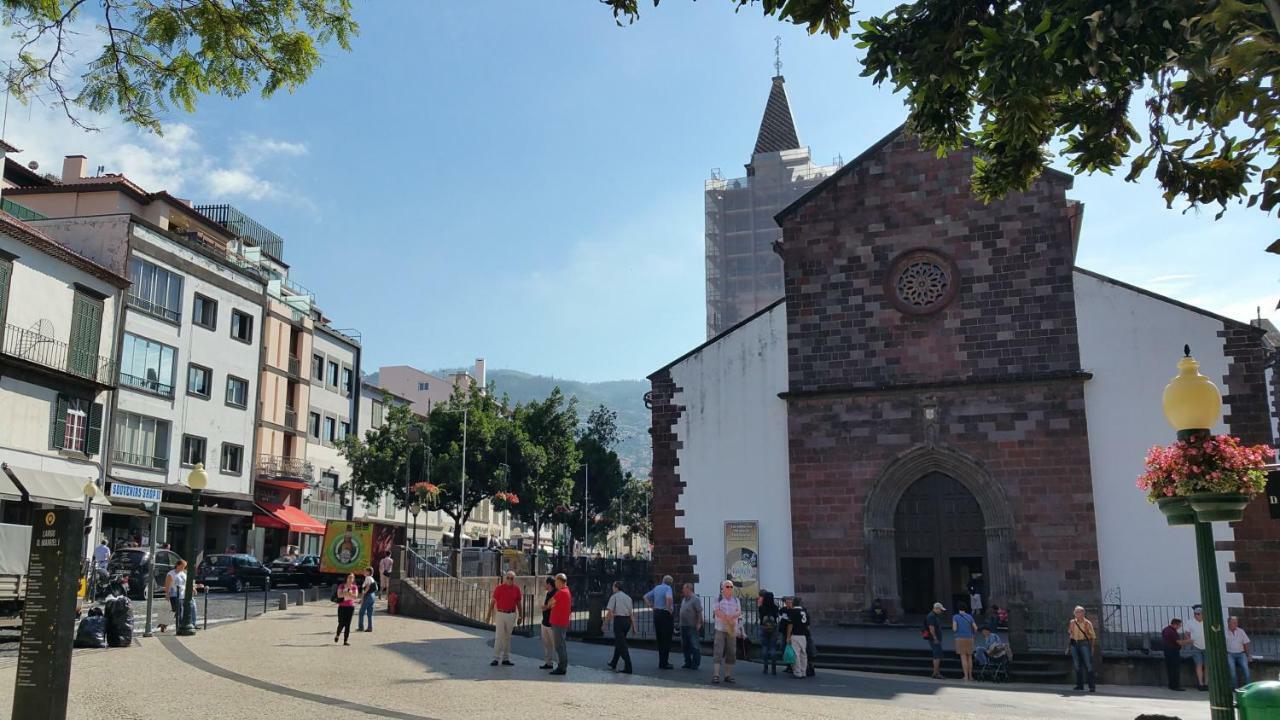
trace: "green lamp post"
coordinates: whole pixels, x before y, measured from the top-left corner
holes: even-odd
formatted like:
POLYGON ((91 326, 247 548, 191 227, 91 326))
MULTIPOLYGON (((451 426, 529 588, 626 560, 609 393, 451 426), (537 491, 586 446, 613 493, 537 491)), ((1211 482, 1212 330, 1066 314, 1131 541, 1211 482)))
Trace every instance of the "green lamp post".
MULTIPOLYGON (((1223 616, 1212 526, 1213 521, 1238 520, 1249 498, 1243 495, 1203 494, 1163 499, 1158 503, 1172 525, 1194 525, 1201 598, 1205 616, 1206 668, 1212 720, 1230 720, 1234 717, 1231 685, 1226 653, 1223 616)), ((1178 363, 1178 374, 1167 385, 1163 394, 1163 406, 1165 417, 1175 430, 1181 442, 1209 436, 1211 427, 1218 421, 1222 402, 1220 392, 1213 382, 1199 373, 1199 363, 1191 357, 1189 347, 1184 346, 1185 355, 1178 363)))
POLYGON ((188 565, 181 614, 181 621, 176 633, 181 636, 196 635, 195 610, 195 601, 193 596, 196 567, 197 549, 201 534, 199 524, 199 504, 201 493, 207 486, 208 476, 202 463, 197 463, 187 477, 192 496, 191 527, 189 533, 187 559, 188 565))

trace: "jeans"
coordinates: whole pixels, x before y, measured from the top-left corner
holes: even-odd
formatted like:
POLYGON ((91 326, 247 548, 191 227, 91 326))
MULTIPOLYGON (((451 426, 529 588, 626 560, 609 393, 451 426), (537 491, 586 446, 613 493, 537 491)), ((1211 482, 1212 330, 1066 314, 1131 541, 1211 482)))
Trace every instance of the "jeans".
POLYGON ((615 616, 613 619, 614 653, 608 665, 615 668, 620 659, 624 664, 625 671, 630 672, 632 668, 632 663, 629 651, 627 636, 631 628, 631 618, 627 616, 615 616))
POLYGON ((653 610, 653 616, 659 660, 659 667, 667 667, 669 663, 669 656, 672 642, 674 627, 672 613, 667 610, 653 610))
POLYGON ((772 666, 776 666, 779 653, 777 633, 776 630, 768 631, 761 629, 761 638, 762 661, 766 667, 772 666))
POLYGON ((701 657, 701 649, 698 629, 694 626, 681 626, 680 630, 681 634, 681 643, 685 666, 691 668, 696 669, 700 667, 701 657))
POLYGON ((1233 689, 1240 684, 1249 684, 1251 679, 1247 655, 1243 652, 1238 653, 1228 653, 1228 665, 1233 689), (1243 677, 1243 683, 1238 683, 1238 677, 1243 677))
POLYGON ((372 592, 364 596, 360 605, 357 626, 359 632, 365 630, 365 617, 369 618, 367 627, 369 631, 373 631, 373 620, 374 608, 376 597, 372 592))
POLYGON ((553 627, 546 625, 541 625, 541 642, 543 653, 543 665, 552 666, 555 661, 555 635, 553 627))
POLYGON ((567 669, 568 661, 568 655, 566 639, 568 627, 557 627, 552 627, 553 631, 554 646, 557 657, 557 669, 562 671, 567 669))
POLYGON ((510 661, 510 651, 512 634, 516 625, 517 617, 517 612, 505 612, 497 611, 494 617, 495 637, 493 659, 497 660, 510 661))
POLYGON ((1071 655, 1076 677, 1076 688, 1083 688, 1086 681, 1091 690, 1096 688, 1095 676, 1092 666, 1092 645, 1088 642, 1072 641, 1070 647, 1071 655))

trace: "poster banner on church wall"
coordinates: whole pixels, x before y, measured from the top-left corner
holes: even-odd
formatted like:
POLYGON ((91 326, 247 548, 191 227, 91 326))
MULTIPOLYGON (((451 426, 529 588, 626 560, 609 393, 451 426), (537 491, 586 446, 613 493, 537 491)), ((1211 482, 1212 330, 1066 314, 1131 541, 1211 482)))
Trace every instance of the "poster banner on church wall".
POLYGON ((724 525, 725 571, 726 578, 731 579, 739 589, 737 594, 752 597, 757 596, 759 591, 759 527, 757 521, 726 521, 724 525))

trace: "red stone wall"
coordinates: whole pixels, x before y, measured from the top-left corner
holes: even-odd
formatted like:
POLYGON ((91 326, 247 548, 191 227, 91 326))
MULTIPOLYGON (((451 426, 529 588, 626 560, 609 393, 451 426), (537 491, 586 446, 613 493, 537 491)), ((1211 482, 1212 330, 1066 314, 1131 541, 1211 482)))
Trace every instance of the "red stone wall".
POLYGON ((1008 581, 1019 597, 989 599, 998 604, 1021 601, 1096 602, 1100 585, 1072 279, 1073 245, 1067 177, 1047 174, 1027 192, 987 205, 969 195, 970 152, 958 152, 940 160, 900 133, 868 151, 836 180, 783 221, 784 235, 779 251, 784 259, 789 338, 789 416, 795 581, 808 606, 826 619, 845 619, 869 602, 862 518, 872 485, 889 462, 908 449, 932 443, 964 453, 977 461, 1008 498, 1015 523, 1008 581), (919 247, 934 250, 952 258, 959 269, 959 291, 950 305, 935 314, 919 317, 902 313, 887 294, 886 276, 896 256, 919 247), (937 406, 937 422, 926 422, 922 407, 937 406))
POLYGON ((676 434, 676 424, 685 408, 674 403, 674 395, 681 390, 675 384, 668 369, 650 376, 651 390, 648 396, 652 416, 651 433, 653 460, 651 475, 653 486, 653 501, 651 513, 654 572, 659 576, 670 573, 678 586, 685 582, 698 582, 698 577, 694 571, 696 558, 688 552, 692 541, 685 536, 684 529, 676 525, 676 518, 684 513, 676 507, 685 484, 680 478, 678 453, 681 443, 676 434))

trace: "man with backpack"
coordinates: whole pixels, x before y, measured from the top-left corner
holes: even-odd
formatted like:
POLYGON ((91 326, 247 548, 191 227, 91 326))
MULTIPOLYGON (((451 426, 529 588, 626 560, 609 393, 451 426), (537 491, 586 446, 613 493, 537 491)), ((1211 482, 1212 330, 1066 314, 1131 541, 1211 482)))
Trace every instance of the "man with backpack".
POLYGON ((373 632, 373 621, 374 605, 378 596, 379 585, 374 578, 373 567, 366 567, 364 579, 361 585, 361 600, 359 610, 357 632, 373 632), (366 615, 368 619, 368 625, 366 630, 365 623, 366 615))

